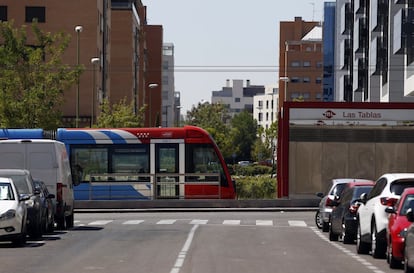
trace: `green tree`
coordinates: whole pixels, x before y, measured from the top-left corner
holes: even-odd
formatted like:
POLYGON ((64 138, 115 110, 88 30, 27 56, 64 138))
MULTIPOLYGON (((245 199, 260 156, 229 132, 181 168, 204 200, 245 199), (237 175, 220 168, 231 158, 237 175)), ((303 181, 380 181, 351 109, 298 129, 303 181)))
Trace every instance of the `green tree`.
POLYGON ((237 156, 237 160, 244 160, 251 159, 251 153, 252 149, 257 137, 257 130, 258 126, 256 121, 249 112, 243 111, 235 116, 231 121, 232 130, 230 134, 232 141, 232 146, 237 156))
POLYGON ((36 22, 32 22, 30 36, 26 30, 26 25, 19 29, 13 27, 13 22, 0 22, 0 97, 0 126, 8 128, 34 128, 55 129, 61 125, 61 106, 63 102, 63 92, 73 85, 83 70, 82 66, 72 67, 62 63, 62 57, 69 44, 70 36, 61 32, 54 34, 41 31, 36 22), (32 37, 29 41, 27 36, 32 37))
POLYGON ((199 103, 195 108, 195 106, 189 111, 187 111, 187 118, 185 122, 186 124, 200 127, 206 130, 213 138, 217 144, 225 158, 230 158, 232 154, 231 141, 229 137, 229 127, 226 122, 230 119, 227 108, 223 104, 219 103, 211 104, 207 102, 205 103, 199 103))
POLYGON ((100 108, 101 111, 97 119, 97 123, 93 127, 106 128, 134 128, 143 127, 143 119, 146 106, 139 109, 137 114, 134 113, 134 106, 132 101, 129 105, 125 97, 116 104, 110 104, 108 99, 104 99, 102 104, 100 108))

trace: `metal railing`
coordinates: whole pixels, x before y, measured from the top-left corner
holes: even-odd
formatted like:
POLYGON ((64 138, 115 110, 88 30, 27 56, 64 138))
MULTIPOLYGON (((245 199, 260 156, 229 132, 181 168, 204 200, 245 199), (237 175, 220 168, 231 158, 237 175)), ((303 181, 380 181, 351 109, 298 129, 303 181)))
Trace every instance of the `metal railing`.
POLYGON ((120 173, 113 173, 109 174, 96 174, 90 175, 88 191, 89 200, 144 200, 167 199, 221 199, 221 177, 219 173, 188 173, 184 174, 168 173, 147 174, 139 173, 130 174, 120 173))

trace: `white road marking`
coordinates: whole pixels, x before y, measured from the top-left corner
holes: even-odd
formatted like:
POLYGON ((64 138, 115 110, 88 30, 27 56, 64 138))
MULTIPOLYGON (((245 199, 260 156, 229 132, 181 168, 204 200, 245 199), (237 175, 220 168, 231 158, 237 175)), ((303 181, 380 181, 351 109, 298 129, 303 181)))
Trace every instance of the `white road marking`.
POLYGON ((238 220, 224 220, 223 223, 223 225, 240 225, 240 222, 242 221, 238 220))
POLYGON ((355 253, 348 251, 345 247, 341 246, 338 242, 330 241, 327 237, 323 235, 321 231, 315 227, 311 227, 312 230, 323 240, 327 242, 341 251, 345 254, 349 256, 359 262, 368 269, 373 271, 375 273, 385 273, 385 272, 379 269, 363 258, 359 256, 355 255, 355 253))
POLYGON ((208 220, 195 219, 191 221, 190 224, 194 225, 196 224, 200 225, 204 225, 208 223, 208 220))
POLYGON ((194 225, 190 231, 187 237, 187 239, 179 254, 172 269, 171 269, 170 273, 178 273, 180 270, 183 264, 187 254, 190 247, 196 230, 199 226, 200 225, 194 225))
POLYGON ((273 220, 256 220, 256 225, 259 226, 273 226, 273 220))
POLYGON ((89 226, 96 225, 100 226, 108 224, 114 221, 112 220, 97 220, 99 221, 95 221, 91 222, 88 224, 89 226))
POLYGON ((290 226, 299 227, 306 227, 307 225, 304 221, 300 221, 290 220, 292 221, 288 221, 288 222, 290 226))
POLYGON ((156 223, 156 224, 165 225, 173 224, 178 220, 172 219, 168 219, 164 220, 161 220, 156 223))
POLYGON ((129 220, 124 222, 123 221, 123 225, 135 225, 140 224, 144 222, 144 220, 129 220))

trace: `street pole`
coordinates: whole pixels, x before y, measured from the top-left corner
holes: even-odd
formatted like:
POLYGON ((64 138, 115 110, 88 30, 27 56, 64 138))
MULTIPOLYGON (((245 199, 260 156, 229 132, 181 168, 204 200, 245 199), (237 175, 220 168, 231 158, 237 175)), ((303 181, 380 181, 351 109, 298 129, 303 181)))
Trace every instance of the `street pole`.
POLYGON ((90 127, 92 128, 93 124, 94 124, 95 108, 96 90, 96 65, 99 63, 100 59, 96 57, 95 58, 91 58, 91 62, 93 66, 93 80, 92 95, 92 99, 91 118, 91 123, 90 127))
MULTIPOLYGON (((75 127, 78 128, 79 126, 79 106, 80 88, 80 79, 79 81, 80 75, 78 75, 77 79, 77 83, 76 102, 76 112, 75 127)), ((80 62, 80 32, 82 32, 83 28, 83 27, 78 25, 78 26, 75 27, 75 30, 77 34, 77 68, 79 68, 80 62)))

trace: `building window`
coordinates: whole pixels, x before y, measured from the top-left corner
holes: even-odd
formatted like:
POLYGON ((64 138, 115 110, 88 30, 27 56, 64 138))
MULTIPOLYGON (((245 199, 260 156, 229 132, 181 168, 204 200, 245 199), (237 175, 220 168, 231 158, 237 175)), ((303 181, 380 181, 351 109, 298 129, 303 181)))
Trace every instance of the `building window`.
POLYGON ((258 121, 261 122, 263 118, 262 119, 263 114, 260 112, 259 111, 258 117, 258 121))
POLYGON ((315 81, 316 84, 321 84, 322 82, 322 78, 321 77, 317 77, 315 81))
POLYGON ((235 98, 235 102, 238 103, 242 100, 239 98, 235 98))
POLYGON ((34 22, 32 21, 34 20, 38 20, 36 21, 40 23, 44 23, 46 22, 45 7, 33 6, 31 7, 26 7, 26 15, 25 22, 30 23, 34 22))
POLYGON ((323 62, 317 62, 317 66, 316 64, 317 68, 322 68, 323 66, 323 62))
POLYGON ((7 6, 0 6, 0 21, 7 21, 7 6))
POLYGON ((304 83, 309 83, 310 82, 310 78, 308 77, 304 77, 303 80, 304 83))
POLYGON ((299 67, 300 65, 300 61, 292 61, 291 63, 291 67, 299 67))
POLYGON ((299 83, 300 82, 300 78, 298 77, 291 77, 290 82, 293 83, 299 83))
POLYGON ((311 62, 309 61, 304 61, 303 63, 303 67, 310 67, 311 66, 311 62))

